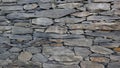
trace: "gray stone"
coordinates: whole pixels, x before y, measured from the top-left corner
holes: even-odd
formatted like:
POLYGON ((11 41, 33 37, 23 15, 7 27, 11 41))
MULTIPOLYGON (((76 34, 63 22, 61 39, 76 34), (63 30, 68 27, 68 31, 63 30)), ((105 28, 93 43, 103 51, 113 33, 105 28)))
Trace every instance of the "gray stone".
POLYGON ((79 56, 86 57, 91 54, 91 51, 86 48, 75 47, 74 50, 76 55, 79 56))
POLYGON ((46 3, 44 4, 40 3, 39 5, 41 9, 48 9, 52 8, 52 4, 50 3, 46 3))
POLYGON ((77 23, 81 22, 85 20, 85 18, 74 18, 64 17, 66 18, 55 19, 55 22, 66 23, 77 23))
POLYGON ((63 47, 52 47, 48 46, 50 47, 46 46, 44 47, 43 48, 43 54, 48 56, 49 55, 59 55, 57 56, 62 55, 70 55, 74 56, 74 52, 71 50, 62 46, 63 47))
POLYGON ((33 32, 34 31, 30 28, 18 27, 13 27, 12 30, 12 34, 28 34, 33 32))
POLYGON ((15 23, 14 26, 25 27, 31 27, 31 23, 15 23))
POLYGON ((73 3, 76 2, 80 2, 84 0, 63 0, 65 1, 61 0, 55 0, 56 3, 71 3, 69 2, 73 3))
POLYGON ((87 9, 91 11, 95 11, 104 10, 110 10, 110 4, 108 3, 91 3, 87 5, 87 9))
POLYGON ((22 40, 20 41, 25 40, 32 40, 32 36, 30 35, 10 35, 9 39, 10 38, 11 39, 22 40))
POLYGON ((6 52, 8 48, 6 48, 0 47, 0 54, 6 52))
POLYGON ((105 54, 109 54, 113 53, 113 51, 107 48, 99 46, 93 46, 91 47, 91 51, 92 51, 96 53, 105 54))
POLYGON ((119 68, 120 66, 120 62, 115 62, 111 63, 108 63, 108 68, 119 68))
POLYGON ((10 39, 5 37, 0 37, 0 43, 10 43, 10 39))
POLYGON ((75 34, 84 34, 84 31, 82 30, 69 30, 70 33, 75 34))
POLYGON ((112 48, 119 47, 120 43, 114 42, 113 43, 107 42, 109 43, 105 42, 107 43, 101 43, 98 45, 104 47, 108 48, 112 48))
POLYGON ((23 7, 21 6, 0 6, 0 9, 4 11, 8 11, 9 9, 9 11, 16 10, 23 10, 23 7))
POLYGON ((28 5, 24 5, 24 9, 27 10, 31 10, 37 8, 38 5, 36 4, 26 4, 28 5))
POLYGON ((52 10, 47 10, 36 12, 36 16, 41 17, 56 18, 59 18, 70 14, 76 11, 73 9, 54 9, 52 10))
POLYGON ((41 49, 37 47, 31 46, 33 47, 28 47, 26 50, 29 52, 33 53, 33 54, 41 52, 41 49))
POLYGON ((43 66, 43 68, 81 68, 77 65, 66 65, 54 64, 50 64, 44 63, 43 66))
POLYGON ((120 9, 120 1, 118 0, 119 1, 114 1, 114 3, 112 7, 114 9, 120 9))
POLYGON ((18 55, 18 60, 23 61, 21 62, 26 62, 30 60, 32 58, 32 54, 29 52, 21 52, 19 56, 18 55))
POLYGON ((81 3, 67 3, 63 4, 60 4, 56 6, 59 8, 68 8, 73 9, 74 8, 78 8, 84 4, 81 3))
POLYGON ((42 53, 38 53, 34 55, 33 54, 32 61, 35 62, 39 62, 44 63, 48 61, 48 58, 41 54, 42 53))
POLYGON ((83 61, 79 64, 81 64, 81 68, 104 68, 104 65, 96 63, 89 61, 83 61))
POLYGON ((97 44, 103 43, 107 43, 112 41, 112 39, 108 39, 102 38, 95 38, 94 43, 97 44))
POLYGON ((0 31, 7 31, 12 29, 12 26, 0 26, 0 31))
POLYGON ((90 15, 94 13, 87 12, 89 11, 85 11, 83 12, 78 12, 71 14, 72 16, 81 17, 85 17, 90 15))
POLYGON ((115 0, 113 0, 93 0, 93 2, 111 2, 115 0))
POLYGON ((32 22, 33 24, 46 26, 49 25, 53 24, 53 20, 48 18, 36 18, 38 19, 33 19, 32 22))
POLYGON ((17 2, 17 0, 2 0, 2 2, 9 2, 7 3, 12 2, 17 2))
POLYGON ((36 18, 36 15, 33 13, 28 13, 18 12, 14 12, 9 14, 5 17, 8 19, 25 19, 32 18, 36 18))
POLYGON ((87 39, 83 38, 81 39, 64 39, 64 45, 73 46, 87 46, 88 47, 92 45, 92 39, 87 39))
MULTIPOLYGON (((13 60, 7 59, 5 60, 0 60, 0 65, 3 66, 7 65, 13 62, 11 61, 13 60)), ((1 68, 2 68, 2 67, 1 66, 1 68)))
POLYGON ((114 55, 110 55, 111 62, 112 61, 120 61, 120 56, 114 55))
POLYGON ((16 3, 20 4, 24 4, 35 3, 39 2, 39 0, 18 0, 18 2, 16 3))
POLYGON ((49 26, 46 30, 45 32, 50 33, 56 33, 63 34, 67 33, 67 27, 54 26, 49 26))
POLYGON ((0 59, 3 60, 8 59, 10 56, 11 55, 10 52, 7 51, 1 54, 0 55, 0 59))
POLYGON ((21 49, 16 47, 12 47, 12 48, 8 50, 13 53, 20 52, 21 50, 21 49))

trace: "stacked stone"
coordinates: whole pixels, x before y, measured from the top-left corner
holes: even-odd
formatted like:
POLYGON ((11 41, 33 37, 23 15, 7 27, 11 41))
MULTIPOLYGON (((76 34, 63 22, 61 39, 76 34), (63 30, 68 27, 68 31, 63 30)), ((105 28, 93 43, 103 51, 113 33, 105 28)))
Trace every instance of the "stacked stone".
POLYGON ((0 0, 0 68, 120 68, 120 1, 118 0, 0 0))

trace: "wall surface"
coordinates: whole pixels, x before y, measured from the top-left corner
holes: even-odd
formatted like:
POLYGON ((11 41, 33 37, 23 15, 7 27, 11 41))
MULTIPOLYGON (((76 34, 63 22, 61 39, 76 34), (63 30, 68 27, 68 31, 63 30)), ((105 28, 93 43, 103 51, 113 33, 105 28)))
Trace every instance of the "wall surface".
POLYGON ((120 68, 120 0, 0 0, 0 68, 120 68))

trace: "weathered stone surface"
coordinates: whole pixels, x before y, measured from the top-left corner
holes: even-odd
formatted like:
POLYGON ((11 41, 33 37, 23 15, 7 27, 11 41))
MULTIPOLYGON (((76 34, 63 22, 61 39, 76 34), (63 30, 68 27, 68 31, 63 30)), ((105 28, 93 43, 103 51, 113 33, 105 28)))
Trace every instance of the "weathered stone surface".
POLYGON ((26 62, 30 60, 32 58, 32 54, 29 52, 21 52, 19 56, 18 55, 18 60, 23 61, 21 62, 26 62))
POLYGON ((85 48, 76 47, 74 48, 75 54, 75 55, 79 56, 86 57, 90 54, 91 54, 91 51, 89 49, 85 48))
POLYGON ((5 37, 0 37, 0 43, 10 43, 10 39, 5 37))
POLYGON ((2 0, 2 2, 9 2, 7 3, 12 2, 17 2, 17 0, 2 0))
POLYGON ((56 55, 54 56, 58 55, 56 56, 65 55, 69 55, 67 56, 71 55, 69 56, 74 56, 74 52, 73 51, 62 46, 63 47, 52 47, 48 46, 50 47, 46 46, 44 47, 43 48, 43 54, 46 55, 56 55), (58 54, 58 52, 59 52, 59 53, 58 54))
POLYGON ((106 10, 110 10, 110 4, 108 3, 92 3, 87 5, 87 9, 91 11, 95 11, 106 10))
POLYGON ((120 30, 119 25, 120 27, 119 23, 93 23, 89 24, 67 24, 67 26, 71 29, 82 29, 95 30, 120 30))
POLYGON ((9 51, 14 53, 22 51, 21 50, 21 49, 16 47, 12 47, 9 51))
POLYGON ((81 68, 104 68, 104 65, 92 62, 88 61, 82 61, 81 64, 81 68))
POLYGON ((76 2, 80 2, 84 0, 63 0, 65 1, 59 0, 54 1, 57 3, 68 3, 73 2, 71 3, 76 2))
POLYGON ((32 61, 36 62, 40 62, 43 63, 48 61, 47 57, 46 57, 40 53, 33 55, 32 60, 32 61))
POLYGON ((37 8, 38 5, 36 4, 26 4, 28 5, 24 5, 24 9, 27 10, 31 10, 37 8))
POLYGON ((93 0, 93 2, 111 2, 115 0, 113 0, 93 0))
POLYGON ((39 5, 41 9, 48 9, 52 8, 52 4, 50 3, 43 3, 45 4, 40 3, 39 5))
POLYGON ((18 12, 14 12, 9 14, 5 17, 8 19, 25 19, 38 17, 33 13, 28 13, 18 12))
POLYGON ((59 18, 70 14, 76 11, 73 9, 54 9, 52 10, 47 10, 36 12, 36 16, 41 17, 56 18, 59 18))
POLYGON ((52 19, 46 18, 36 18, 38 19, 33 19, 32 22, 33 24, 46 26, 49 25, 53 24, 53 23, 52 19))
POLYGON ((12 29, 12 26, 0 26, 0 31, 7 31, 12 29))
POLYGON ((81 22, 85 20, 85 18, 70 18, 66 17, 66 18, 55 19, 55 22, 66 23, 77 23, 81 22))
POLYGON ((83 39, 66 39, 64 40, 64 44, 70 46, 88 46, 88 47, 92 45, 92 39, 87 39, 81 38, 83 39))
POLYGON ((16 3, 21 4, 26 4, 39 2, 39 0, 20 0, 16 3))
POLYGON ((32 36, 30 35, 10 35, 9 39, 10 38, 11 39, 22 40, 20 41, 25 40, 32 40, 32 36))
POLYGON ((0 53, 0 58, 1 60, 5 60, 9 58, 11 56, 10 52, 7 51, 5 52, 1 54, 0 53))
POLYGON ((113 53, 113 51, 109 49, 99 46, 93 46, 91 47, 91 51, 92 51, 96 53, 105 54, 109 54, 113 53))
POLYGON ((30 27, 31 25, 31 23, 15 23, 14 26, 25 27, 30 27))
POLYGON ((108 68, 119 68, 120 66, 120 62, 112 62, 114 63, 109 63, 108 66, 108 68))
POLYGON ((33 54, 41 52, 41 49, 37 47, 31 46, 33 47, 29 47, 25 50, 32 53, 33 53, 33 54))
POLYGON ((84 4, 81 3, 67 3, 63 4, 60 4, 56 6, 59 8, 70 8, 70 9, 74 8, 78 8, 84 4))
POLYGON ((69 29, 70 33, 75 34, 84 34, 84 31, 82 30, 70 30, 69 29))
POLYGON ((78 17, 83 17, 88 16, 92 14, 94 14, 87 11, 83 11, 85 12, 77 12, 70 15, 72 15, 78 17))
POLYGON ((120 61, 120 56, 112 55, 110 55, 111 62, 112 61, 120 61))
POLYGON ((90 57, 90 60, 94 62, 101 62, 108 63, 109 61, 109 59, 104 57, 90 57))
POLYGON ((43 66, 43 68, 81 68, 77 65, 66 65, 54 64, 50 64, 44 63, 43 66))
POLYGON ((116 48, 112 49, 116 52, 120 52, 120 47, 118 47, 116 48))
MULTIPOLYGON (((7 59, 5 60, 0 60, 0 65, 3 66, 7 65, 13 62, 11 61, 13 60, 7 59)), ((2 67, 1 66, 1 68, 2 68, 2 67)))
POLYGON ((50 33, 58 33, 63 34, 67 33, 67 27, 65 28, 66 27, 55 26, 51 26, 47 28, 45 32, 50 33))
POLYGON ((25 34, 32 33, 34 31, 30 28, 18 27, 13 27, 12 29, 12 33, 15 34, 25 34))
POLYGON ((0 9, 5 11, 10 10, 8 11, 13 10, 23 10, 23 7, 21 6, 1 6, 0 9))
POLYGON ((120 10, 115 10, 114 13, 116 15, 120 15, 120 10))
POLYGON ((115 1, 112 7, 114 9, 120 9, 120 1, 118 0, 119 1, 115 1))

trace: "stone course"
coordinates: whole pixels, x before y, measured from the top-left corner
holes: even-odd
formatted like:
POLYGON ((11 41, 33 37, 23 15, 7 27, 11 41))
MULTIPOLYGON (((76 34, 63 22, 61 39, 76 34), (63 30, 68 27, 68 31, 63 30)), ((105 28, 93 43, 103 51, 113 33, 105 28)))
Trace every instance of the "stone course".
POLYGON ((0 0, 0 68, 120 68, 120 0, 0 0))

